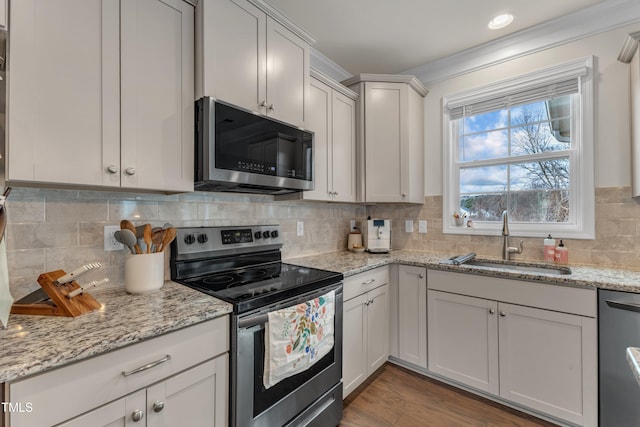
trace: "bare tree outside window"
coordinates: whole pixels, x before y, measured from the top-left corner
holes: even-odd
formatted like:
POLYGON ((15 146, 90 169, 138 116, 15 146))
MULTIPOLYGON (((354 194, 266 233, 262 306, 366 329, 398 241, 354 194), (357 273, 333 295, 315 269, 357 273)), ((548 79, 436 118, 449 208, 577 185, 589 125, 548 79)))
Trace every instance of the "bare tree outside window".
MULTIPOLYGON (((463 132, 461 145, 469 165, 462 163, 460 170, 460 206, 472 219, 482 221, 499 221, 503 210, 508 209, 513 221, 543 223, 560 223, 569 221, 570 165, 568 151, 571 147, 570 129, 568 129, 570 104, 568 96, 504 110, 500 117, 508 117, 507 123, 493 119, 494 124, 485 119, 481 132, 463 132), (504 153, 507 155, 490 156, 484 147, 493 147, 494 153, 504 153), (495 159, 505 159, 501 164, 481 165, 495 159), (550 114, 550 102, 554 102, 553 108, 557 115, 550 114)), ((483 121, 481 115, 464 124, 472 131, 472 126, 483 121)), ((491 118, 499 117, 493 111, 491 118)))

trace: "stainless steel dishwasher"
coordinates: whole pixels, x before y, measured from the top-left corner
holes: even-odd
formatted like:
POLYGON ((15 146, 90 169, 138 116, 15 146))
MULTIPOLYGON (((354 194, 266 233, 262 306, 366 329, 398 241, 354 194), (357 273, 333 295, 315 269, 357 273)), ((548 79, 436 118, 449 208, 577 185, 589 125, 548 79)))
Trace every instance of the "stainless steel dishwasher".
POLYGON ((640 294, 617 291, 599 290, 599 407, 600 427, 619 426, 640 426, 640 387, 633 374, 626 358, 626 347, 640 347, 640 294))

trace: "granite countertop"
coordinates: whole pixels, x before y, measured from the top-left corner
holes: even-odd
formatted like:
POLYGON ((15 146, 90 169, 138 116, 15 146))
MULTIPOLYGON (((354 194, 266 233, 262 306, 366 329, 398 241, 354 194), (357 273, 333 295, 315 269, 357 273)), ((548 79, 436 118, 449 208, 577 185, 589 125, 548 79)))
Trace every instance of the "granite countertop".
POLYGON ((640 386, 640 348, 634 347, 629 347, 626 351, 626 356, 630 366, 637 381, 640 386))
MULTIPOLYGON (((353 275, 378 267, 394 263, 427 267, 433 269, 493 276, 569 286, 580 287, 597 288, 640 293, 640 272, 625 270, 573 265, 569 265, 572 273, 568 275, 516 271, 503 269, 449 264, 444 263, 452 254, 426 252, 407 250, 398 250, 385 254, 353 253, 348 251, 336 252, 284 260, 288 263, 340 272, 346 277, 353 275)), ((528 265, 537 263, 522 263, 528 265)))
POLYGON ((68 317, 26 315, 11 314, 6 330, 0 327, 0 383, 8 382, 113 350, 230 313, 233 309, 230 304, 168 280, 160 290, 148 294, 134 295, 126 293, 124 286, 101 288, 90 291, 91 295, 103 305, 101 309, 74 318, 68 317))

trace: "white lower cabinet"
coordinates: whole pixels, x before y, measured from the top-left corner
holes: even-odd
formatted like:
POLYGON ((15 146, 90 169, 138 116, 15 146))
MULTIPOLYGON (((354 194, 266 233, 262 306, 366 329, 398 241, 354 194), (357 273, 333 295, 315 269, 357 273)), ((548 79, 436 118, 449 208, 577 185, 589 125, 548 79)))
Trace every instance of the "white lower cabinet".
POLYGON ((416 366, 427 369, 427 288, 426 269, 422 267, 400 265, 398 271, 398 353, 397 357, 416 366))
POLYGON ((229 316, 224 316, 60 368, 8 384, 7 395, 11 401, 32 403, 33 412, 10 413, 8 425, 12 427, 32 427, 58 425, 67 427, 104 426, 211 426, 220 427, 228 425, 229 316))
POLYGON ((220 426, 227 426, 226 410, 227 404, 226 392, 228 377, 228 355, 224 354, 216 358, 143 390, 131 394, 60 425, 60 427, 113 426, 145 426, 150 427, 186 425, 191 427, 220 426))
POLYGON ((382 267, 371 271, 347 278, 344 285, 345 300, 343 308, 343 397, 346 397, 361 384, 377 369, 385 363, 389 354, 389 302, 388 267, 382 267))
POLYGON ((455 381, 564 421, 586 426, 597 426, 597 331, 594 290, 574 288, 429 270, 428 311, 428 351, 430 371, 455 381), (556 311, 558 305, 564 305, 566 312, 556 311))

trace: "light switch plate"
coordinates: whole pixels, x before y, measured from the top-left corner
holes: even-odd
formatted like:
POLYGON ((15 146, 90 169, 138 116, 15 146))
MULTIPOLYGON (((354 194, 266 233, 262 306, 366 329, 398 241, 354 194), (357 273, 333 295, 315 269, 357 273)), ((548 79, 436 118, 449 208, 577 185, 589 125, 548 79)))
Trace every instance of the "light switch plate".
POLYGON ((405 223, 405 231, 408 233, 412 233, 413 231, 413 220, 406 220, 405 223))
POLYGON ((303 221, 297 221, 297 236, 303 236, 304 234, 304 225, 303 221))
POLYGON ((420 220, 418 221, 419 225, 419 233, 427 233, 427 220, 420 220))

